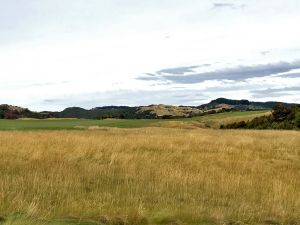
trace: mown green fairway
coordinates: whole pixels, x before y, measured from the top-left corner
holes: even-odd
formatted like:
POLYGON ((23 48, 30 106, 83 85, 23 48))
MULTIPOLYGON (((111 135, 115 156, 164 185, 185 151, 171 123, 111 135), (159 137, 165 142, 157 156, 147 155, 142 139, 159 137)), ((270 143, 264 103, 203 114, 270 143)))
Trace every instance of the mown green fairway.
POLYGON ((106 127, 129 128, 135 128, 157 126, 168 126, 169 122, 178 123, 179 128, 182 125, 193 125, 196 127, 203 127, 218 128, 220 124, 226 123, 233 122, 237 120, 248 120, 264 114, 268 111, 252 111, 250 112, 231 112, 221 113, 190 118, 173 119, 169 120, 155 119, 121 119, 96 120, 80 119, 50 119, 38 120, 34 119, 18 120, 0 120, 0 130, 51 130, 74 129, 83 129, 89 127, 106 127))

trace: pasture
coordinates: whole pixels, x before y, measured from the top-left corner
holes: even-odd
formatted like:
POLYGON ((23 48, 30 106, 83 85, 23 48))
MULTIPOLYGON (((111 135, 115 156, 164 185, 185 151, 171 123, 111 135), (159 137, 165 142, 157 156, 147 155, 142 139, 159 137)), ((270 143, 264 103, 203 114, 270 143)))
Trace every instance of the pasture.
POLYGON ((152 127, 130 129, 106 128, 96 130, 0 131, 0 225, 69 225, 73 224, 86 225, 178 225, 265 224, 281 224, 294 225, 300 222, 300 133, 296 131, 275 131, 196 129, 185 129, 152 127))
POLYGON ((233 122, 243 120, 253 119, 254 117, 263 115, 269 112, 265 111, 253 111, 251 112, 233 112, 221 113, 196 117, 165 120, 157 119, 113 119, 99 120, 77 119, 45 119, 41 120, 33 119, 5 120, 0 120, 0 130, 61 130, 84 129, 102 127, 134 128, 147 127, 178 127, 176 128, 193 127, 195 128, 200 127, 204 127, 219 128, 220 124, 233 122))

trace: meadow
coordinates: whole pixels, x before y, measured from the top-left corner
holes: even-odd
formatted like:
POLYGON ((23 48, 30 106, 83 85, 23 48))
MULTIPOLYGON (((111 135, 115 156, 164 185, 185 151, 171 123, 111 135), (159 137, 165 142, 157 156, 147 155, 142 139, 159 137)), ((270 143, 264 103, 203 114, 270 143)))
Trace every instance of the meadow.
POLYGON ((103 127, 96 130, 64 130, 0 131, 0 225, 69 225, 73 224, 86 225, 179 225, 183 224, 192 225, 275 224, 297 225, 300 221, 300 133, 296 131, 277 131, 194 129, 183 129, 160 127, 150 127, 125 129, 103 127))
POLYGON ((57 130, 88 129, 94 129, 98 127, 138 128, 143 127, 172 127, 183 128, 185 127, 190 128, 194 127, 195 128, 202 127, 219 128, 220 124, 229 123, 238 121, 243 120, 249 120, 254 118, 254 117, 263 115, 269 112, 267 111, 251 111, 249 112, 228 112, 202 116, 198 117, 175 119, 166 120, 158 119, 113 119, 99 120, 77 119, 44 119, 40 120, 36 119, 0 120, 0 130, 57 130))

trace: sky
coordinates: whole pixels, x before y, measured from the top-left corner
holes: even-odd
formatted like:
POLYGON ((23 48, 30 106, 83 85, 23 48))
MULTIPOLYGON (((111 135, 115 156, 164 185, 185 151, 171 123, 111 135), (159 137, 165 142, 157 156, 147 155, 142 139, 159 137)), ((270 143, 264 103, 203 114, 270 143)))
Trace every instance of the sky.
POLYGON ((67 107, 77 106, 87 108, 111 105, 126 105, 131 106, 155 104, 190 105, 199 105, 219 97, 257 101, 280 101, 300 103, 300 0, 153 0, 149 1, 129 0, 0 0, 0 104, 10 104, 29 108, 36 111, 49 110, 61 110, 67 107))

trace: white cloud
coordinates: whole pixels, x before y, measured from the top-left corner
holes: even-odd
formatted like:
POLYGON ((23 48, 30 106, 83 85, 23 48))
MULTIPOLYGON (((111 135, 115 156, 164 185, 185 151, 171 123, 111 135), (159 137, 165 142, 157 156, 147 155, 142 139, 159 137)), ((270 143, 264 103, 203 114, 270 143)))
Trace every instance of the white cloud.
MULTIPOLYGON (((251 1, 226 1, 227 7, 222 7, 222 10, 214 10, 214 4, 224 4, 225 1, 169 0, 140 1, 126 0, 106 0, 102 1, 90 0, 46 0, 41 2, 36 0, 20 1, 13 0, 9 1, 0 0, 0 103, 8 103, 41 109, 69 106, 72 102, 75 104, 99 106, 109 102, 104 99, 90 97, 96 93, 102 95, 113 104, 132 104, 166 102, 182 104, 202 101, 171 98, 167 95, 174 85, 169 82, 149 82, 135 79, 143 74, 168 68, 185 67, 204 64, 211 64, 210 68, 201 68, 202 73, 206 70, 220 70, 241 65, 251 65, 275 63, 280 61, 291 62, 300 58, 300 30, 296 28, 300 21, 300 7, 297 0, 251 1), (44 99, 62 99, 58 105, 53 102, 46 104, 44 99), (118 93, 126 93, 126 97, 120 103, 118 93), (163 98, 156 98, 150 93, 159 93, 163 98), (135 92, 144 93, 143 97, 135 92), (269 54, 260 54, 267 51, 269 54)), ((183 85, 182 89, 191 94, 201 91, 204 96, 210 99, 216 97, 242 97, 253 98, 250 92, 251 80, 248 80, 244 90, 239 92, 210 92, 205 89, 210 81, 195 85, 183 85)), ((277 81, 289 86, 293 85, 287 77, 274 80, 268 78, 263 82, 268 88, 278 87, 277 81)), ((297 100, 296 96, 290 95, 283 98, 290 101, 297 100)), ((239 82, 229 85, 235 86, 239 82)))

